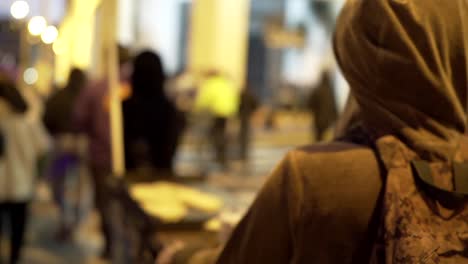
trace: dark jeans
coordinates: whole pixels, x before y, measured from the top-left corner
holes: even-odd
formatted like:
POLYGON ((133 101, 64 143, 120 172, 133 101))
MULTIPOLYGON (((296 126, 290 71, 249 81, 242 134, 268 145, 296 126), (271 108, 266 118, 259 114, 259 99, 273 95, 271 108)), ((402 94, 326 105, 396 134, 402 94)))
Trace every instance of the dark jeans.
POLYGON ((215 117, 213 126, 211 131, 211 135, 215 151, 216 159, 216 160, 222 167, 226 166, 226 159, 227 153, 226 155, 227 147, 226 149, 227 141, 226 134, 227 122, 227 118, 221 117, 215 117))
POLYGON ((111 251, 113 247, 112 243, 113 239, 112 228, 112 214, 111 209, 109 205, 112 198, 109 194, 108 187, 109 189, 109 177, 112 177, 110 170, 98 168, 91 165, 91 175, 93 180, 95 205, 101 218, 101 230, 104 237, 104 256, 109 257, 112 252, 111 251))
POLYGON ((3 222, 6 218, 10 226, 10 240, 11 244, 10 255, 10 263, 13 264, 18 263, 24 242, 25 227, 27 222, 28 214, 27 210, 28 206, 28 202, 2 202, 0 205, 0 228, 3 224, 3 222))
POLYGON ((67 192, 70 188, 69 182, 75 180, 73 188, 80 188, 79 183, 80 182, 79 175, 79 162, 76 156, 72 154, 59 154, 58 158, 53 162, 54 166, 52 171, 51 184, 53 196, 60 210, 60 233, 67 238, 74 231, 75 227, 78 223, 80 214, 78 205, 67 198, 67 192))
POLYGON ((241 116, 240 121, 239 141, 240 147, 240 156, 241 160, 245 161, 249 160, 248 159, 250 144, 251 129, 250 124, 250 116, 241 116))

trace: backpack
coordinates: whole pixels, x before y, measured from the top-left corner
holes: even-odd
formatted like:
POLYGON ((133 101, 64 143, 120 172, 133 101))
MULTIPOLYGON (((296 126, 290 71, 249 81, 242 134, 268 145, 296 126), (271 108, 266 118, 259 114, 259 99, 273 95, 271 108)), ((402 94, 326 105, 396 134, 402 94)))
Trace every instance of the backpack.
MULTIPOLYGON (((376 140, 359 124, 350 128, 341 140, 349 141, 358 144, 367 146, 373 150, 379 162, 383 177, 384 187, 379 198, 377 207, 369 225, 368 237, 369 243, 364 249, 369 251, 368 261, 372 264, 436 264, 468 264, 468 137, 462 137, 459 151, 455 154, 452 164, 432 163, 422 160, 403 143, 394 136, 384 136, 376 140)), ((354 263, 364 263, 359 261, 354 263)))
MULTIPOLYGON (((455 263, 459 264, 468 263, 468 209, 467 205, 468 183, 468 157, 463 157, 464 152, 468 152, 467 144, 461 144, 461 151, 456 154, 452 164, 445 164, 441 162, 434 162, 430 163, 421 159, 394 136, 385 136, 374 142, 377 154, 386 171, 385 187, 383 191, 382 209, 380 217, 379 227, 372 254, 371 263, 400 264, 400 263, 445 264, 455 263)), ((463 138, 463 142, 468 142, 468 138, 463 138)))

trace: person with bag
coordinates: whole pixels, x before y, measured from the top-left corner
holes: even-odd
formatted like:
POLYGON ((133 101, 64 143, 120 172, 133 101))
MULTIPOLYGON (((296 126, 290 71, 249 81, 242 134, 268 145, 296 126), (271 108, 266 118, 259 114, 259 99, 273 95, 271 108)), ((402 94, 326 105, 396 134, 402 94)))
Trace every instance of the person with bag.
POLYGON ((412 263, 468 263, 468 160, 467 113, 468 75, 468 2, 464 0, 348 0, 339 18, 334 38, 335 55, 356 99, 355 112, 346 114, 349 122, 343 126, 343 136, 334 142, 303 147, 289 152, 273 172, 245 217, 236 228, 216 263, 266 263, 270 264, 299 263, 384 263, 389 264, 412 263))
POLYGON ((10 229, 10 250, 9 263, 16 263, 20 260, 21 251, 24 241, 24 235, 28 217, 28 206, 33 197, 34 191, 35 177, 39 170, 38 165, 40 158, 47 153, 49 145, 49 140, 47 135, 40 122, 31 117, 26 110, 28 109, 19 92, 14 92, 10 89, 16 89, 11 81, 0 78, 0 95, 6 89, 10 90, 10 93, 15 95, 13 101, 10 96, 0 96, 0 130, 5 143, 4 154, 0 158, 0 227, 7 218, 10 229))

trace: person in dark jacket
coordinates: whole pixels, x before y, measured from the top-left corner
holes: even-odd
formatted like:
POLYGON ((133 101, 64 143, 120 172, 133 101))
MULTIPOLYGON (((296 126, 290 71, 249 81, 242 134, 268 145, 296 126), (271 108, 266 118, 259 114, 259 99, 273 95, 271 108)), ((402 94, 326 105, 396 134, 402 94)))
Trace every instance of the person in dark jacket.
MULTIPOLYGON (((65 193, 67 179, 74 178, 78 179, 79 158, 80 142, 78 135, 74 131, 73 114, 76 100, 81 91, 87 85, 87 77, 84 71, 74 67, 69 74, 68 82, 65 87, 54 94, 47 100, 43 119, 44 123, 50 134, 54 137, 55 145, 54 156, 49 177, 51 181, 54 197, 60 209, 60 219, 61 223, 57 238, 61 240, 66 240, 70 238, 79 219, 78 212, 78 208, 71 207, 71 204, 67 201, 65 193), (72 215, 67 214, 72 211, 72 215)), ((77 179, 76 182, 81 182, 77 179)))
POLYGON ((335 54, 358 105, 356 113, 347 118, 350 122, 341 141, 304 147, 291 151, 273 172, 250 209, 233 233, 217 262, 221 264, 250 264, 318 263, 322 264, 367 263, 468 263, 466 236, 468 227, 466 199, 455 198, 451 203, 445 203, 417 181, 417 175, 408 162, 412 160, 428 163, 436 190, 444 189, 446 196, 455 190, 452 163, 462 161, 466 164, 468 153, 467 142, 468 46, 468 2, 464 0, 439 1, 435 0, 348 0, 338 20, 334 42, 335 54), (458 224, 448 229, 446 223, 457 220, 458 224), (418 206, 408 208, 415 198, 419 201, 418 206), (398 232, 392 234, 388 228, 396 226, 398 232), (402 194, 408 195, 404 199, 398 200, 402 194), (380 238, 389 244, 379 244, 380 238), (420 216, 421 222, 412 222, 420 216), (381 237, 379 230, 386 231, 381 237), (405 225, 416 228, 407 229, 405 225))
POLYGON ((82 89, 84 88, 87 82, 86 74, 82 70, 75 68, 70 71, 68 82, 65 87, 54 94, 47 100, 44 117, 44 123, 50 134, 54 136, 65 133, 73 133, 73 127, 72 118, 75 102, 82 89))
POLYGON ((125 156, 127 170, 131 171, 141 167, 150 167, 157 170, 163 176, 173 175, 173 164, 179 139, 184 125, 184 120, 182 115, 176 108, 172 101, 169 100, 165 93, 164 86, 166 79, 161 59, 156 53, 149 51, 144 51, 135 58, 133 66, 133 72, 131 79, 132 94, 130 98, 123 102, 122 110, 123 110, 125 156))

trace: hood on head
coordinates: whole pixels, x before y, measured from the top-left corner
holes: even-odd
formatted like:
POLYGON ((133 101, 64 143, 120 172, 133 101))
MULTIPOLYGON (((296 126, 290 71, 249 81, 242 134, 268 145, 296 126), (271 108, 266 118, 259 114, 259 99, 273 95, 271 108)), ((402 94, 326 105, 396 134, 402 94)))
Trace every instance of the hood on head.
POLYGON ((70 72, 68 80, 67 87, 68 88, 75 90, 80 90, 86 85, 87 79, 86 73, 82 70, 78 68, 73 68, 70 72))
POLYGON ((16 86, 12 80, 7 77, 7 76, 0 72, 0 98, 1 98, 7 103, 11 106, 12 110, 19 113, 23 113, 27 111, 28 107, 27 103, 26 102, 21 94, 17 89, 16 86))
POLYGON ((166 78, 163 67, 161 59, 159 55, 151 51, 144 51, 138 55, 135 59, 133 66, 133 72, 131 80, 132 82, 133 94, 136 96, 163 95, 164 91, 164 85, 166 78))
POLYGON ((468 0, 348 0, 338 20, 334 40, 335 55, 342 70, 361 109, 360 115, 367 129, 377 136, 388 134, 395 135, 423 158, 430 160, 449 160, 458 146, 459 137, 466 132, 466 113, 468 78, 468 63, 467 59, 468 45, 468 0))

